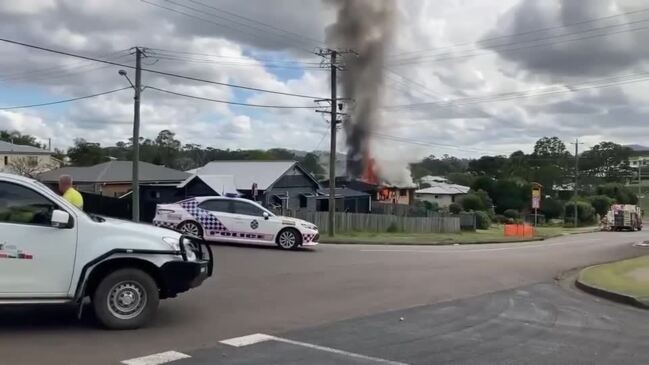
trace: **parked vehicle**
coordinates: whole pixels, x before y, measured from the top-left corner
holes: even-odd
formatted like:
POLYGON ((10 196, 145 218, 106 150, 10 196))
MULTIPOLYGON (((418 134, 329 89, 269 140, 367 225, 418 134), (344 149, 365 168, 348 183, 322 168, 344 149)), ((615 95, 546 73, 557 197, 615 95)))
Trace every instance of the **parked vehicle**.
POLYGON ((214 196, 216 197, 199 197, 188 199, 172 204, 166 204, 158 205, 153 223, 157 226, 170 228, 192 236, 203 238, 208 241, 227 242, 262 243, 276 243, 281 249, 295 249, 301 246, 316 246, 319 238, 318 228, 313 224, 303 220, 275 215, 257 203, 245 199, 214 196))
POLYGON ((111 329, 130 329, 142 326, 154 317, 160 299, 170 298, 201 284, 213 272, 213 256, 208 246, 172 231, 135 223, 89 215, 68 202, 41 183, 31 179, 0 173, 0 305, 78 303, 80 315, 84 298, 90 298, 97 317, 104 326, 111 329))
POLYGON ((610 230, 617 231, 627 229, 632 231, 636 230, 640 231, 642 228, 642 211, 637 205, 619 204, 613 204, 611 207, 606 217, 606 223, 610 230))

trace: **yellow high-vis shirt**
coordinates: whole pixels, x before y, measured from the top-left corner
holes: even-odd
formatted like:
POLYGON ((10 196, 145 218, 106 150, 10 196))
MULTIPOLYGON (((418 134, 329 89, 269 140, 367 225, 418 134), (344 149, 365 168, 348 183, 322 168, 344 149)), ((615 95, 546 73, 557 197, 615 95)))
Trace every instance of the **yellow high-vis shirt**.
POLYGON ((67 191, 63 194, 63 198, 80 209, 83 209, 83 204, 84 204, 82 195, 76 190, 74 188, 70 188, 66 190, 67 191))

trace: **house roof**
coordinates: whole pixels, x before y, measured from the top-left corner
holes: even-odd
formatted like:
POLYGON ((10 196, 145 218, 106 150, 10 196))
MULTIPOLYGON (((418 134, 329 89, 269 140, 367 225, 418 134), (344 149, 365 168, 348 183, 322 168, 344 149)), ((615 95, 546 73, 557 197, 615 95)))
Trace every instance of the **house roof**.
POLYGON ((224 195, 229 193, 234 194, 238 194, 237 190, 234 183, 234 177, 230 175, 192 175, 182 182, 176 187, 180 188, 184 188, 188 184, 195 179, 199 179, 212 189, 216 194, 224 195))
POLYGON ((446 195, 453 195, 466 194, 470 189, 469 187, 455 184, 438 183, 430 187, 423 189, 415 191, 416 194, 423 194, 446 195))
POLYGON ((27 154, 36 155, 34 154, 43 155, 50 155, 53 153, 50 151, 44 150, 40 148, 35 147, 26 145, 20 145, 14 144, 4 141, 0 141, 0 153, 9 154, 27 154))
MULTIPOLYGON (((87 167, 65 167, 43 173, 38 176, 39 180, 47 182, 53 182, 57 181, 61 175, 70 175, 76 183, 109 183, 128 182, 132 181, 132 161, 110 161, 87 167)), ((184 172, 145 162, 139 162, 139 182, 179 182, 184 180, 190 175, 184 172)))
POLYGON ((317 181, 307 172, 302 169, 296 161, 262 161, 242 160, 240 161, 213 161, 207 164, 198 170, 198 176, 211 175, 230 175, 234 177, 234 183, 237 190, 251 190, 253 183, 256 183, 259 190, 266 190, 271 186, 290 169, 296 166, 307 176, 317 184, 317 181))

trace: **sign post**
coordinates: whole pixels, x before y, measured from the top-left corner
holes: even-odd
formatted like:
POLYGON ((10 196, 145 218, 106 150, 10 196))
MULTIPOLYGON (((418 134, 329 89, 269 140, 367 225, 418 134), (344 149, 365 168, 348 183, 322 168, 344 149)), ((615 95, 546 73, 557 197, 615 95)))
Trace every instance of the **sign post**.
POLYGON ((542 188, 541 184, 536 183, 532 183, 532 207, 534 210, 534 225, 536 228, 538 221, 538 209, 540 208, 541 194, 541 188, 542 188))

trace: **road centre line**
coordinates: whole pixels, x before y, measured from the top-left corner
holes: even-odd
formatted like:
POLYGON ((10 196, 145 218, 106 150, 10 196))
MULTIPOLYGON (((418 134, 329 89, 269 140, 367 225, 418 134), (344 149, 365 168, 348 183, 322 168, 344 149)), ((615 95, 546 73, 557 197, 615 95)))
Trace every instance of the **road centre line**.
POLYGON ((158 365, 168 363, 170 362, 188 358, 192 358, 189 355, 175 351, 167 351, 142 357, 121 361, 122 364, 129 365, 158 365))
POLYGON ((275 341, 303 347, 353 358, 381 364, 394 365, 407 365, 409 364, 359 354, 336 349, 329 347, 312 344, 269 335, 259 333, 220 341, 220 343, 236 347, 242 347, 268 341, 275 341))

